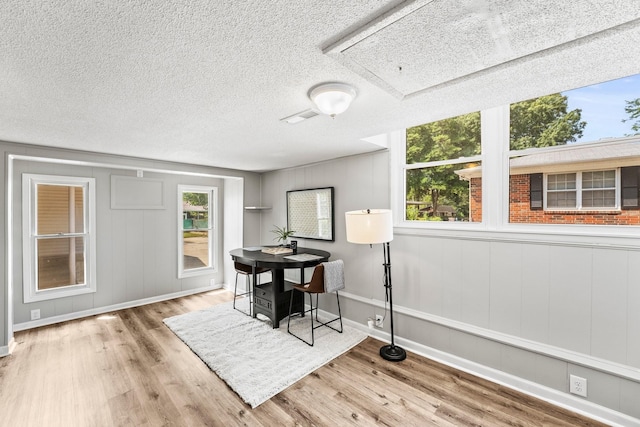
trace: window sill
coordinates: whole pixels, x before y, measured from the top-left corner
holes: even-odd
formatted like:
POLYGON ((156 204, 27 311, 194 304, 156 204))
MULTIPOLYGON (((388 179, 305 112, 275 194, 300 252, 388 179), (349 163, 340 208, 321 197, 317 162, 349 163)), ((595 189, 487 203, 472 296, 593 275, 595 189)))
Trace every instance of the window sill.
POLYGON ((28 303, 44 301, 61 298, 72 297, 74 296, 87 294, 96 292, 96 286, 80 285, 82 286, 70 286, 62 288, 38 291, 35 293, 24 294, 24 303, 28 303))
POLYGON ((218 272, 217 268, 211 267, 207 267, 203 268, 184 271, 180 271, 178 275, 178 279, 182 279, 187 278, 213 274, 218 272))
POLYGON ((476 223, 460 223, 411 224, 406 222, 394 225, 394 235, 409 235, 451 239, 485 241, 544 244, 552 245, 606 248, 632 250, 640 250, 640 240, 638 236, 639 226, 587 225, 539 224, 507 224, 498 228, 490 228, 484 224, 476 223))

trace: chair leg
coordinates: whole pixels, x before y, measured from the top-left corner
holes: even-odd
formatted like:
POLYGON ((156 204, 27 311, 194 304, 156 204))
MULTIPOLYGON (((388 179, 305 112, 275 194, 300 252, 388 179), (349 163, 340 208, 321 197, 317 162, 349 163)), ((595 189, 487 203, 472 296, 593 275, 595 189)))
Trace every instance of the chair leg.
MULTIPOLYGON (((249 300, 249 311, 248 315, 251 316, 253 315, 253 290, 251 280, 251 276, 242 274, 246 277, 245 282, 245 288, 246 286, 245 292, 240 295, 247 296, 248 294, 249 300)), ((236 299, 238 295, 237 293, 238 281, 238 272, 236 272, 234 291, 233 308, 245 314, 248 314, 236 307, 236 299)))
MULTIPOLYGON (((335 291, 337 300, 338 312, 338 317, 335 318, 326 322, 323 322, 318 319, 318 308, 319 306, 317 298, 316 301, 316 321, 320 324, 316 328, 321 326, 325 326, 337 332, 342 333, 343 331, 343 325, 342 321, 340 303, 338 291, 335 291), (332 323, 336 321, 339 321, 340 325, 340 330, 330 325, 332 323)), ((315 296, 318 298, 318 294, 315 296)))
MULTIPOLYGON (((289 308, 289 314, 287 322, 287 332, 305 343, 310 346, 314 346, 314 330, 315 328, 313 322, 313 305, 312 296, 313 295, 309 294, 310 302, 311 307, 309 311, 310 313, 309 317, 311 321, 311 342, 308 341, 297 335, 290 330, 290 323, 292 315, 292 307, 294 295, 294 292, 300 292, 294 289, 291 292, 289 308)), ((306 312, 304 308, 304 294, 303 296, 303 307, 301 312, 299 313, 301 317, 304 317, 304 313, 306 312)))
MULTIPOLYGON (((309 293, 310 306, 311 314, 310 312, 311 328, 311 344, 309 345, 313 346, 315 341, 314 340, 314 331, 315 329, 313 319, 313 295, 309 293)), ((316 319, 317 317, 317 313, 318 307, 316 303, 316 305, 316 319)), ((318 296, 316 293, 316 297, 318 296)))
POLYGON ((338 332, 342 333, 343 331, 343 326, 341 314, 340 304, 338 292, 336 289, 336 294, 339 317, 340 325, 340 331, 338 332))
MULTIPOLYGON (((310 346, 314 346, 315 338, 314 330, 322 326, 325 326, 337 332, 342 333, 343 331, 343 324, 341 315, 341 311, 338 292, 336 290, 336 294, 338 309, 338 317, 326 322, 322 322, 318 317, 319 303, 319 294, 316 294, 316 304, 314 309, 313 301, 313 295, 309 292, 310 309, 307 311, 310 312, 311 332, 311 342, 308 341, 291 332, 290 328, 290 324, 292 313, 293 294, 295 291, 294 289, 291 293, 289 308, 289 315, 287 323, 287 332, 304 342, 310 346), (339 320, 340 325, 339 330, 329 324, 339 320), (314 311, 315 309, 315 324, 314 324, 314 311)), ((305 311, 303 307, 303 312, 299 314, 303 315, 305 311)))
POLYGON ((236 272, 235 280, 234 293, 233 306, 234 310, 236 308, 235 303, 236 305, 237 288, 238 282, 238 272, 236 272))

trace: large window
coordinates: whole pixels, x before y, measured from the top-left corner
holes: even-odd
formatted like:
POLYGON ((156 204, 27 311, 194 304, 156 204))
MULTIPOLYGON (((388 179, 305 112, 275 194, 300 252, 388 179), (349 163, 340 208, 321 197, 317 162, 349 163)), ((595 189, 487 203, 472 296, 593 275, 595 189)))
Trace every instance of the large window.
POLYGON ((95 226, 94 179, 69 177, 23 174, 23 193, 24 299, 26 303, 81 294, 95 291, 95 226))
MULTIPOLYGON (((414 127, 391 135, 396 144, 392 145, 394 208, 402 225, 428 228, 428 221, 456 220, 483 224, 471 228, 500 229, 510 224, 549 224, 591 226, 640 226, 640 74, 616 80, 492 108, 483 111, 414 127)), ((629 231, 612 229, 603 233, 624 234, 629 231)), ((548 226, 547 231, 559 229, 548 226)))
POLYGON ((179 277, 183 277, 205 273, 209 273, 214 270, 214 252, 216 237, 214 228, 217 190, 215 187, 193 186, 179 186, 178 192, 179 232, 179 246, 178 250, 179 256, 179 277))
POLYGON ((636 169, 640 162, 640 76, 638 75, 515 103, 510 106, 510 165, 509 218, 512 223, 577 224, 586 225, 640 225, 639 216, 633 211, 638 209, 638 179, 636 169), (631 184, 624 191, 621 185, 621 177, 631 184), (623 190, 629 197, 623 198, 623 190))
POLYGON ((406 220, 415 221, 481 221, 481 212, 477 209, 475 215, 471 214, 471 206, 480 195, 481 187, 477 187, 478 194, 471 194, 469 183, 461 179, 459 173, 463 169, 476 168, 480 166, 481 143, 480 138, 480 113, 476 112, 410 128, 406 130, 405 201, 406 220))

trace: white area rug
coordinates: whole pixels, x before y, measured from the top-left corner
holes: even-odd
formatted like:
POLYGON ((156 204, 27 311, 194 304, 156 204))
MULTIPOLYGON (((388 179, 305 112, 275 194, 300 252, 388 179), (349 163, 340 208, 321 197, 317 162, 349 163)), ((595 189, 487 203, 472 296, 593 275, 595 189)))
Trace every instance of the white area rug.
MULTIPOLYGON (((287 333, 286 318, 280 322, 280 329, 273 329, 271 323, 260 315, 258 320, 234 310, 231 302, 206 309, 164 319, 164 323, 182 340, 221 378, 246 402, 254 408, 331 360, 345 352, 366 338, 366 334, 353 328, 345 326, 342 334, 325 327, 315 329, 315 345, 311 347, 287 333)), ((292 317, 291 330, 306 339, 311 339, 308 313, 304 318, 292 317)), ((238 300, 246 305, 247 300, 238 300)))

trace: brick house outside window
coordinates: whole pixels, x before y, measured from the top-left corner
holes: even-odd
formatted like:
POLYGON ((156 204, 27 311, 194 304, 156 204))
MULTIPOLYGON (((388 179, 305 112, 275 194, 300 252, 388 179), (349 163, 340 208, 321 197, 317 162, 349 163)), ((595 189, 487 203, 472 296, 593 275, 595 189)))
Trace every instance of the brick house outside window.
MULTIPOLYGON (((510 159, 509 198, 509 223, 618 225, 640 225, 640 137, 633 137, 608 140, 604 142, 577 144, 539 149, 510 159)), ((480 166, 455 172, 470 184, 470 221, 482 221, 482 171, 480 166)))

